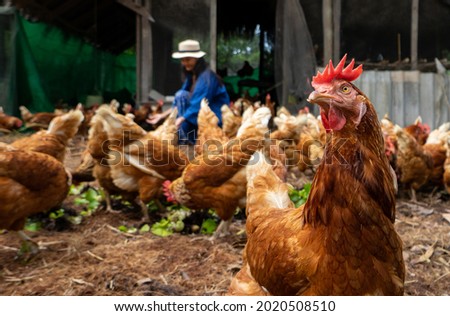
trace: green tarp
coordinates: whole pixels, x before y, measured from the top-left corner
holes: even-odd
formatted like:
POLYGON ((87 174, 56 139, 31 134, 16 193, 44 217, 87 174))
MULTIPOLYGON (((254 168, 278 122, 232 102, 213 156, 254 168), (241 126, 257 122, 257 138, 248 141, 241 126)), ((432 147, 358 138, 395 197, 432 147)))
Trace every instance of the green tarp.
POLYGON ((10 61, 12 66, 3 68, 10 72, 8 76, 3 77, 10 81, 2 85, 10 87, 7 91, 8 97, 3 95, 2 100, 7 111, 17 115, 19 105, 26 105, 32 112, 45 111, 53 111, 56 104, 67 103, 71 108, 79 102, 85 104, 89 95, 102 95, 105 102, 115 97, 120 102, 132 102, 134 93, 136 89, 136 59, 134 51, 127 51, 117 56, 97 49, 81 39, 64 32, 60 29, 47 24, 30 22, 24 19, 20 14, 16 13, 10 32, 16 35, 10 37, 13 43, 10 47, 13 51, 10 61))

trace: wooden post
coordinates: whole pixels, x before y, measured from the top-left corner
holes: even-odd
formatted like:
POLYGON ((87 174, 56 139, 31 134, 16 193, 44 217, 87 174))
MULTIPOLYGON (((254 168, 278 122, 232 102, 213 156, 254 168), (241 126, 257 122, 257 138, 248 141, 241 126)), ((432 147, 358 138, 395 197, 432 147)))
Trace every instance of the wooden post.
POLYGON ((340 52, 340 33, 341 11, 341 0, 334 0, 333 6, 332 10, 333 10, 333 52, 333 60, 336 62, 340 60, 341 59, 340 52))
POLYGON ((210 13, 210 35, 211 41, 210 46, 210 66, 213 71, 216 71, 217 67, 217 0, 211 0, 210 13))
MULTIPOLYGON (((153 66, 152 38, 151 27, 151 22, 143 17, 141 19, 143 25, 142 40, 142 87, 141 104, 148 102, 150 92, 152 88, 152 84, 153 72, 152 74, 153 66)), ((143 0, 143 6, 150 14, 151 4, 151 0, 143 0)))
MULTIPOLYGON (((136 14, 136 97, 135 95, 136 108, 138 108, 141 101, 142 96, 141 95, 141 63, 142 57, 141 48, 142 44, 141 40, 142 24, 142 17, 138 14, 136 14)), ((140 0, 134 0, 135 4, 139 4, 140 0)))
POLYGON ((259 46, 260 55, 259 66, 259 79, 260 81, 264 81, 264 67, 265 59, 264 50, 265 34, 265 30, 263 26, 261 24, 260 26, 259 46))
POLYGON ((418 39, 419 17, 419 0, 412 0, 411 26, 411 68, 412 70, 416 70, 418 65, 418 39))
MULTIPOLYGON (((151 42, 152 42, 150 21, 141 14, 136 14, 136 88, 136 107, 144 103, 148 102, 148 97, 152 87, 152 70, 153 58, 151 42)), ((150 12, 150 0, 135 0, 135 4, 140 5, 147 11, 150 12)))
POLYGON ((332 60, 333 50, 333 9, 332 0, 322 0, 322 9, 323 31, 323 43, 324 47, 323 60, 325 66, 331 58, 332 60))

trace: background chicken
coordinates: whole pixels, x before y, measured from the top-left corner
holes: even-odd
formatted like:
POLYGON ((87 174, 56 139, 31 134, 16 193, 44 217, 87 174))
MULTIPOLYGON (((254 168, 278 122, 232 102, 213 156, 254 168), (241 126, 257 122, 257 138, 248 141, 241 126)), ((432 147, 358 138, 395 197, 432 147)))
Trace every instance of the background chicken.
POLYGON ((44 112, 32 113, 23 105, 19 107, 21 115, 22 118, 25 123, 26 128, 36 129, 34 130, 46 129, 54 118, 60 114, 52 112, 44 112))
POLYGON ((12 130, 19 129, 23 124, 22 120, 16 117, 12 116, 6 114, 1 106, 0 107, 0 131, 2 129, 8 132, 12 130))
MULTIPOLYGON (((0 229, 5 229, 15 231, 20 231, 20 235, 26 243, 30 244, 30 239, 22 232, 26 219, 31 215, 50 210, 52 208, 59 205, 65 198, 68 192, 70 184, 70 175, 65 169, 62 163, 47 154, 36 152, 20 150, 6 144, 0 143, 0 229)), ((37 250, 34 244, 33 250, 37 250)))
POLYGON ((134 122, 119 114, 112 113, 104 108, 100 108, 97 113, 103 121, 104 127, 107 134, 109 143, 108 162, 110 169, 110 174, 115 186, 127 192, 135 192, 139 194, 139 202, 143 215, 143 219, 146 223, 150 221, 146 204, 153 200, 158 203, 156 198, 159 196, 163 181, 168 179, 173 180, 180 176, 183 169, 187 162, 187 159, 183 152, 173 145, 174 139, 176 132, 176 128, 166 126, 175 124, 176 112, 172 113, 160 127, 161 131, 157 130, 148 134, 134 122), (132 141, 122 142, 123 135, 129 134, 131 131, 137 138, 132 141), (164 131, 174 135, 169 135, 162 131, 164 131))
POLYGON ((404 128, 405 131, 416 139, 416 140, 420 145, 424 145, 430 133, 430 128, 428 124, 426 124, 422 123, 422 120, 420 116, 419 116, 414 123, 405 127, 404 128))
POLYGON ((274 101, 272 101, 271 96, 269 93, 267 93, 265 99, 265 101, 264 106, 269 108, 271 112, 271 118, 268 125, 270 130, 271 129, 273 128, 273 120, 276 114, 276 105, 274 101))
POLYGON ((82 103, 78 103, 75 109, 79 110, 83 113, 84 119, 80 125, 77 134, 81 136, 83 140, 87 138, 89 129, 90 127, 90 123, 95 113, 99 106, 98 104, 95 104, 88 108, 84 107, 82 103))
POLYGON ((145 135, 145 131, 130 119, 117 113, 116 108, 105 104, 100 107, 101 111, 106 111, 112 116, 117 116, 117 119, 120 123, 118 131, 112 130, 113 136, 110 141, 106 130, 107 124, 104 120, 101 115, 95 114, 90 123, 86 152, 83 156, 82 162, 77 170, 77 175, 86 171, 85 169, 90 167, 90 163, 93 162, 92 171, 93 176, 103 190, 105 196, 106 210, 110 212, 113 211, 111 200, 111 195, 121 195, 125 201, 133 202, 137 198, 137 193, 123 190, 114 184, 111 174, 111 169, 108 163, 110 142, 117 143, 118 146, 123 146, 145 135))
MULTIPOLYGON (((86 150, 83 154, 81 163, 73 177, 78 178, 86 173, 92 168, 92 175, 97 181, 100 186, 103 190, 105 196, 106 208, 107 211, 112 211, 111 195, 121 195, 124 200, 132 202, 136 199, 137 194, 128 192, 120 189, 113 182, 111 171, 107 161, 108 159, 110 142, 105 127, 106 124, 100 115, 94 115, 90 123, 90 127, 88 135, 88 140, 86 150)), ((112 140, 120 143, 123 145, 128 144, 146 133, 128 118, 118 115, 119 119, 123 119, 126 127, 123 131, 123 136, 116 140, 112 140), (129 126, 125 124, 129 122, 129 126)), ((118 110, 113 106, 105 104, 100 107, 108 111, 115 116, 118 110)))
POLYGON ((277 116, 281 116, 281 114, 283 114, 287 116, 290 116, 292 113, 284 106, 282 106, 278 108, 277 112, 277 116))
POLYGON ((314 77, 312 83, 315 90, 309 95, 309 101, 320 105, 323 125, 330 133, 330 139, 327 143, 324 156, 315 176, 307 203, 296 209, 289 199, 287 186, 274 175, 269 164, 263 159, 263 155, 257 154, 255 158, 258 162, 247 167, 248 188, 246 229, 248 237, 243 256, 244 264, 230 285, 229 294, 240 295, 403 295, 405 267, 402 256, 402 243, 394 228, 395 211, 394 183, 383 145, 383 137, 374 107, 365 95, 349 82, 356 79, 362 71, 361 66, 353 70, 354 60, 344 69, 345 55, 336 68, 330 63, 323 72, 314 77))
POLYGON ((200 155, 204 152, 220 151, 222 150, 221 146, 227 142, 229 138, 219 126, 219 119, 209 106, 207 98, 201 101, 198 117, 198 127, 197 138, 195 148, 196 155, 200 155))
POLYGON ((135 109, 131 104, 125 103, 122 108, 122 112, 126 115, 127 114, 134 114, 134 120, 138 125, 142 127, 146 130, 153 130, 157 128, 162 123, 156 124, 151 124, 147 122, 148 117, 154 115, 158 113, 162 113, 164 103, 161 99, 155 104, 146 103, 141 105, 135 109))
POLYGON ((158 126, 155 130, 148 132, 145 138, 156 139, 162 140, 167 142, 171 145, 176 146, 178 143, 178 130, 175 123, 178 113, 178 109, 174 108, 169 115, 163 122, 162 124, 158 126))
POLYGON ((296 117, 290 114, 281 113, 274 118, 274 122, 277 127, 278 128, 270 133, 270 138, 273 140, 277 140, 280 147, 284 152, 286 156, 288 166, 297 166, 301 160, 301 156, 299 151, 296 148, 300 138, 302 126, 306 121, 299 122, 296 117))
POLYGON ((416 141, 414 137, 407 133, 404 129, 397 125, 396 125, 394 129, 397 138, 398 150, 396 163, 397 167, 396 171, 399 176, 399 181, 406 189, 410 191, 412 201, 417 201, 416 195, 416 191, 423 187, 428 181, 433 168, 433 160, 430 154, 424 150, 424 148, 416 141))
POLYGON ((78 185, 83 182, 90 182, 95 181, 95 176, 94 178, 93 170, 95 166, 95 161, 87 149, 86 149, 81 152, 81 155, 80 164, 71 172, 72 176, 72 180, 73 184, 78 185))
POLYGON ((443 183, 445 188, 448 194, 449 193, 450 195, 450 136, 448 139, 447 137, 446 152, 446 160, 445 160, 443 168, 444 168, 443 179, 443 183))
POLYGON ((184 170, 182 176, 171 183, 165 182, 167 201, 175 201, 193 209, 214 209, 222 221, 213 236, 217 237, 229 233, 229 226, 237 207, 245 207, 246 185, 245 167, 256 150, 264 145, 264 137, 268 130, 267 125, 271 115, 269 108, 260 108, 242 124, 235 139, 230 140, 225 144, 221 153, 205 153, 189 163, 184 170))
POLYGON ((61 116, 55 117, 50 123, 47 130, 43 130, 29 136, 14 141, 11 145, 19 149, 44 153, 54 157, 61 162, 64 162, 66 151, 66 147, 69 141, 77 132, 80 125, 84 118, 82 112, 79 110, 73 110, 61 116))
POLYGON ((300 170, 304 171, 308 168, 315 170, 322 158, 326 141, 326 132, 321 121, 312 115, 306 106, 305 109, 301 110, 297 116, 297 120, 301 122, 301 133, 295 149, 299 153, 301 158, 297 164, 300 170))
POLYGON ((253 102, 248 99, 244 98, 240 98, 238 99, 230 105, 230 109, 237 115, 239 116, 243 116, 244 112, 249 108, 253 108, 253 102))
POLYGON ((433 162, 433 166, 430 174, 428 180, 428 186, 439 189, 443 188, 443 184, 444 164, 446 159, 447 153, 447 141, 450 136, 450 123, 444 123, 438 128, 434 130, 428 135, 425 143, 423 146, 424 151, 430 155, 433 162))
POLYGON ((384 140, 385 153, 388 158, 390 164, 396 174, 397 178, 401 177, 398 173, 399 171, 397 167, 398 144, 397 137, 395 130, 395 125, 389 118, 386 114, 380 122, 384 140))
POLYGON ((222 119, 222 129, 224 133, 228 138, 232 138, 236 136, 238 130, 242 122, 242 116, 234 113, 230 107, 226 105, 223 105, 221 109, 222 119))
POLYGON ((323 145, 325 141, 325 130, 314 116, 308 112, 303 112, 296 116, 291 115, 287 110, 283 110, 273 119, 277 129, 271 132, 270 138, 278 140, 281 147, 284 150, 289 168, 296 168, 303 172, 308 168, 311 168, 319 162, 323 154, 323 145))

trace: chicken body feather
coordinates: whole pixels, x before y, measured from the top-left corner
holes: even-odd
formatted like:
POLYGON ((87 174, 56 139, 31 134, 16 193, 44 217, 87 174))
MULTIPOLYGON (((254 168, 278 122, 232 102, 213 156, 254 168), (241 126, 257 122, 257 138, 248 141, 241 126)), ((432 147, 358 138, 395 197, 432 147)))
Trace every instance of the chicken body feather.
POLYGON ((60 204, 65 198, 68 192, 70 183, 70 176, 66 171, 64 167, 58 160, 46 154, 15 149, 12 146, 0 145, 0 229, 5 229, 17 231, 23 229, 24 224, 27 217, 50 209, 60 204))
MULTIPOLYGON (((149 220, 148 211, 145 204, 158 197, 164 180, 167 179, 172 180, 180 176, 187 162, 187 157, 173 144, 177 141, 175 123, 176 114, 175 110, 157 130, 147 133, 135 123, 121 115, 112 113, 106 109, 99 109, 97 114, 102 121, 108 140, 107 162, 111 174, 105 174, 104 179, 108 175, 119 189, 131 193, 138 193, 145 222, 149 220), (131 138, 125 135, 134 135, 131 138)), ((96 145, 97 151, 100 147, 96 145)))
POLYGON ((63 115, 55 117, 50 123, 47 130, 42 130, 30 136, 19 139, 13 142, 11 145, 20 149, 44 153, 56 158, 61 162, 63 162, 66 154, 66 147, 70 139, 75 136, 82 121, 85 118, 80 110, 73 110, 63 115))

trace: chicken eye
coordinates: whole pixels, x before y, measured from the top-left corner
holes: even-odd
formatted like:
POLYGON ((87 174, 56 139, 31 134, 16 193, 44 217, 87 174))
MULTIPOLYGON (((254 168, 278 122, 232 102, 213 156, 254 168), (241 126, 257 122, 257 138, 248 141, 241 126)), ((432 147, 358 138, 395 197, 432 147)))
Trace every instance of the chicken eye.
POLYGON ((341 88, 341 90, 342 92, 347 94, 348 93, 350 92, 350 87, 347 85, 343 85, 341 88))

